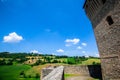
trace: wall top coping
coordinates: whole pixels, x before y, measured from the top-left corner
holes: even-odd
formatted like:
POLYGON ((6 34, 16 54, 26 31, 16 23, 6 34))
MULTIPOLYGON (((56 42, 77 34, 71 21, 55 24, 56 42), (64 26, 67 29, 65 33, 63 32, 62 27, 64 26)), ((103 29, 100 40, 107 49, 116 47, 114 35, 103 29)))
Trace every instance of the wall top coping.
POLYGON ((53 72, 52 70, 48 75, 43 78, 43 80, 62 80, 64 68, 64 66, 60 66, 54 69, 53 68, 53 72))

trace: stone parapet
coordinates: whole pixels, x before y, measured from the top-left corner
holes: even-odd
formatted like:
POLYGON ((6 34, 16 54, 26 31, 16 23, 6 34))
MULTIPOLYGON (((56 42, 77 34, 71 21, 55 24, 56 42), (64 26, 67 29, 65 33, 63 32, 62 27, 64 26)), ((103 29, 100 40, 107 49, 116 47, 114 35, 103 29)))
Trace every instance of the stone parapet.
POLYGON ((54 69, 46 76, 41 80, 64 80, 64 67, 62 66, 60 66, 54 69))

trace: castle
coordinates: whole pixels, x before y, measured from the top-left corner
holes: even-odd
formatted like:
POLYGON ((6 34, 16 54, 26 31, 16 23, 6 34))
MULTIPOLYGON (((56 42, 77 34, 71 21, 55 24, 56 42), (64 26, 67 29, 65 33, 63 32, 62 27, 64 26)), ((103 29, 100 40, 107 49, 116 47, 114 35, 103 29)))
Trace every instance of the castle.
MULTIPOLYGON (((83 8, 84 8, 86 13, 92 24, 94 31, 98 47, 101 60, 102 76, 103 80, 120 80, 120 0, 86 0, 83 8)), ((51 80, 56 80, 57 77, 57 80, 63 80, 65 79, 59 76, 63 76, 63 72, 68 73, 67 71, 73 72, 78 71, 79 74, 83 73, 83 72, 87 74, 88 73, 97 74, 92 72, 94 71, 99 73, 100 71, 101 69, 97 67, 98 68, 91 68, 91 70, 90 71, 89 67, 82 67, 82 65, 80 69, 80 67, 68 67, 64 69, 63 68, 59 68, 63 70, 56 70, 52 72, 55 74, 56 74, 56 71, 58 71, 61 73, 57 76, 56 77, 50 74, 47 76, 45 77, 48 78, 49 79, 42 79, 45 80, 50 80, 51 77, 51 80), (71 71, 72 69, 74 69, 74 71, 71 71), (83 70, 84 71, 79 71, 81 70, 83 70), (99 69, 99 72, 98 71, 99 69)), ((43 71, 45 74, 46 75, 48 74, 45 69, 45 72, 43 71)), ((94 65, 93 67, 95 67, 94 65)))
POLYGON ((84 8, 86 13, 92 24, 94 31, 98 47, 101 60, 102 74, 103 80, 120 80, 120 0, 86 0, 83 8, 84 8))

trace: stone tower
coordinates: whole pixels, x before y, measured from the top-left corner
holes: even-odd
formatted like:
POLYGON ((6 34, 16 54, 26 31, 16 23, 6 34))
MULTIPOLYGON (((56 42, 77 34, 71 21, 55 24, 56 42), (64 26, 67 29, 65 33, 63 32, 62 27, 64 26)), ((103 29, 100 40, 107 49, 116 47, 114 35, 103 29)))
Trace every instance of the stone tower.
POLYGON ((97 43, 100 55, 101 61, 102 72, 103 80, 120 80, 120 0, 86 0, 84 6, 85 11, 91 22, 93 27, 97 43))

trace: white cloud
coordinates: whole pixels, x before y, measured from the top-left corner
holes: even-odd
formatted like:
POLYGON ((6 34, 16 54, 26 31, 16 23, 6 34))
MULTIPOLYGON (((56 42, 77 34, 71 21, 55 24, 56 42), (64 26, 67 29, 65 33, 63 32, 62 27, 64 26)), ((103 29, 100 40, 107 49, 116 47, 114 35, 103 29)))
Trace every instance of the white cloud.
POLYGON ((71 46, 71 44, 67 44, 64 46, 69 47, 71 46))
POLYGON ((82 47, 80 46, 78 46, 77 49, 82 49, 82 47))
POLYGON ((32 50, 29 52, 34 53, 38 53, 40 52, 36 50, 32 50))
POLYGON ((84 55, 86 56, 84 57, 89 58, 89 55, 87 54, 84 55))
POLYGON ((67 47, 78 44, 80 41, 80 39, 76 38, 72 39, 67 39, 65 40, 66 44, 65 46, 67 47))
POLYGON ((73 39, 66 39, 65 42, 67 43, 71 43, 75 44, 79 43, 80 39, 75 38, 73 39))
POLYGON ((86 51, 82 51, 82 53, 86 53, 86 51))
POLYGON ((55 53, 50 53, 53 55, 55 55, 55 53))
POLYGON ((65 51, 63 49, 60 49, 56 50, 56 52, 63 53, 65 51))
POLYGON ((95 56, 96 57, 100 57, 100 55, 96 53, 95 56))
POLYGON ((10 32, 8 36, 4 36, 3 38, 3 42, 13 43, 17 42, 21 42, 19 41, 23 40, 23 37, 19 35, 15 32, 12 32, 11 34, 10 32))
POLYGON ((87 46, 87 43, 82 43, 82 46, 87 46))

